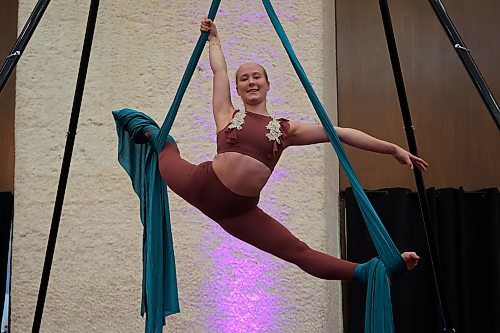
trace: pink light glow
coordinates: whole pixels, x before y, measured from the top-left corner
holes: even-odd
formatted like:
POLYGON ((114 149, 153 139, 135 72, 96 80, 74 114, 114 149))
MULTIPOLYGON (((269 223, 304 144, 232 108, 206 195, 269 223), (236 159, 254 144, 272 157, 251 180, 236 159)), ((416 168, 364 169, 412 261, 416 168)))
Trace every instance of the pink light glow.
MULTIPOLYGON (((257 249, 229 235, 213 221, 207 223, 208 229, 203 236, 204 242, 199 247, 209 261, 206 265, 210 267, 200 294, 204 308, 214 310, 206 313, 205 318, 199 318, 205 323, 207 332, 245 332, 279 332, 283 313, 290 306, 281 295, 285 294, 284 286, 279 277, 279 272, 289 264, 257 249)), ((265 198, 258 206, 285 225, 289 212, 278 206, 277 184, 290 181, 289 173, 278 165, 265 188, 265 198)), ((227 63, 236 67, 248 61, 255 61, 270 69, 273 61, 279 61, 283 54, 283 50, 274 50, 264 43, 254 48, 252 54, 242 55, 247 58, 229 59, 235 64, 227 63)), ((232 23, 245 30, 248 26, 255 25, 269 27, 269 33, 273 33, 271 24, 263 8, 256 4, 255 11, 242 14, 232 23)), ((215 145, 215 131, 210 109, 205 118, 199 115, 195 117, 196 126, 205 127, 207 134, 199 140, 211 140, 215 145)), ((227 33, 224 37, 224 52, 229 57, 239 52, 239 35, 227 33)), ((203 69, 202 75, 204 80, 210 76, 209 63, 205 60, 198 65, 203 69)), ((278 14, 288 21, 298 19, 295 15, 284 12, 287 7, 278 14)), ((234 86, 234 77, 230 74, 231 94, 235 101, 239 99, 234 86)), ((283 96, 271 95, 269 99, 271 103, 280 103, 285 100, 283 96)), ((231 17, 233 13, 220 7, 218 17, 231 17)), ((287 117, 286 111, 271 110, 272 114, 287 117)))
MULTIPOLYGON (((219 244, 216 248, 211 247, 208 253, 211 268, 201 292, 205 308, 215 310, 206 314, 205 322, 211 332, 270 332, 277 331, 280 315, 284 311, 286 304, 280 295, 283 293, 283 287, 278 278, 278 272, 285 267, 286 263, 243 242, 229 235, 213 222, 208 224, 210 230, 205 233, 203 237, 207 244, 219 244)), ((286 181, 288 175, 287 171, 277 168, 266 186, 267 199, 258 205, 278 220, 283 221, 289 213, 276 206, 275 186, 281 181, 286 181)), ((201 245, 207 249, 207 245, 201 245)))

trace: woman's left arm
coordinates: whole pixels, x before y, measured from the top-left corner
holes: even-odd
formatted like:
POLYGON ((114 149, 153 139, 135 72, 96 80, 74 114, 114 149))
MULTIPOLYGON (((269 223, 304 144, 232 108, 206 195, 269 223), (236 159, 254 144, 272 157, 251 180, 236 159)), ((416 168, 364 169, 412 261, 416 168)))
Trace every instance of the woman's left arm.
MULTIPOLYGON (((429 166, 427 162, 420 158, 413 155, 397 145, 383 140, 378 139, 363 132, 355 129, 350 128, 334 127, 341 141, 349 145, 363 150, 392 155, 399 163, 409 165, 412 169, 414 165, 424 171, 429 166)), ((286 140, 286 146, 305 145, 326 142, 330 141, 323 126, 306 124, 302 123, 290 122, 290 128, 289 135, 286 140)))

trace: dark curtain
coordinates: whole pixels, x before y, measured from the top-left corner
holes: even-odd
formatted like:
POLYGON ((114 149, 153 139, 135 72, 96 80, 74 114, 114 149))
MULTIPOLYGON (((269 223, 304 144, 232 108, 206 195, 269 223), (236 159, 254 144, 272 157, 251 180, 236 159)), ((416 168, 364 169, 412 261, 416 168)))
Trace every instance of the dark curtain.
POLYGON ((0 322, 2 316, 4 304, 5 292, 7 273, 8 256, 10 244, 10 236, 12 224, 13 210, 13 194, 9 192, 0 192, 0 311, 0 322))
MULTIPOLYGON (((453 326, 459 333, 497 332, 500 327, 500 195, 498 189, 488 189, 472 192, 467 192, 461 189, 428 189, 428 195, 433 225, 432 232, 436 242, 438 261, 442 271, 445 298, 453 326)), ((396 332, 443 332, 440 310, 426 241, 424 227, 421 217, 417 194, 407 189, 393 188, 367 192, 367 194, 374 207, 400 251, 416 251, 422 259, 416 269, 397 278, 392 284, 391 292, 396 332)), ((365 262, 377 255, 367 231, 356 203, 351 188, 340 194, 344 201, 346 240, 345 253, 348 260, 359 262, 365 262)), ((366 288, 358 282, 349 282, 344 284, 344 320, 346 333, 362 333, 363 329, 366 288)))

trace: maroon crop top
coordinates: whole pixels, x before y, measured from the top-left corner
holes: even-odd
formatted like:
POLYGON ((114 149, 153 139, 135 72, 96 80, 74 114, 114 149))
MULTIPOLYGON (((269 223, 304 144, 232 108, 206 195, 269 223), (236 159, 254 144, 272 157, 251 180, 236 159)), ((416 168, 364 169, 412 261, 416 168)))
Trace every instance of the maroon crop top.
POLYGON ((285 148, 282 141, 287 137, 290 125, 288 120, 281 118, 276 118, 251 112, 244 112, 236 110, 230 123, 224 129, 217 133, 217 153, 232 152, 237 152, 255 158, 264 164, 271 170, 273 170, 285 148))

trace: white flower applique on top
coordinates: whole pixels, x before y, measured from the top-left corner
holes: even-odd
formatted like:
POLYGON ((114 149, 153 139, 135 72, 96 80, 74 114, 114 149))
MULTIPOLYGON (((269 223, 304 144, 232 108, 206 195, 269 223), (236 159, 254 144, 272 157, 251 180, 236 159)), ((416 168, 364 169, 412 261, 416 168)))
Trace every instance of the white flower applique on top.
POLYGON ((233 129, 236 128, 237 130, 241 130, 244 123, 244 118, 246 117, 246 113, 244 112, 238 111, 230 122, 228 126, 229 129, 233 129))
POLYGON ((278 144, 280 144, 280 138, 282 135, 281 129, 281 125, 277 118, 273 117, 271 121, 267 124, 266 129, 270 130, 269 131, 266 135, 266 136, 269 140, 270 141, 274 141, 278 144))

